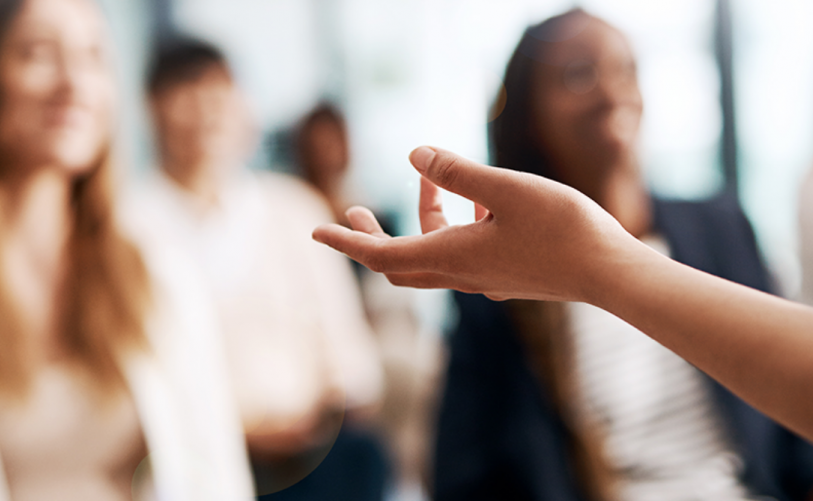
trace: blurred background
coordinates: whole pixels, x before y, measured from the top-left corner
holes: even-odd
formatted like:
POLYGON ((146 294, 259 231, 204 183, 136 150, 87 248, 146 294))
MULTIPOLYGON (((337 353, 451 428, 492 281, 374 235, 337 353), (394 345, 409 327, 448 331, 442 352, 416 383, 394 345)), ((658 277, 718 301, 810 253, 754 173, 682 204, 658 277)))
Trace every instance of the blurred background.
MULTIPOLYGON (((346 113, 351 144, 351 188, 353 200, 397 216, 397 230, 407 233, 416 231, 417 177, 406 161, 409 150, 423 143, 438 145, 481 161, 487 161, 486 123, 508 57, 526 26, 577 5, 611 22, 631 36, 638 57, 641 84, 646 105, 641 148, 648 180, 654 192, 667 197, 696 199, 724 189, 736 190, 756 229, 762 248, 787 295, 794 296, 799 288, 795 215, 799 179, 810 163, 813 132, 813 32, 807 24, 813 16, 813 3, 806 0, 761 1, 757 0, 582 0, 312 0, 100 0, 112 22, 125 90, 123 132, 132 169, 142 169, 154 162, 141 85, 151 42, 174 29, 213 41, 226 51, 264 129, 264 141, 253 167, 289 171, 293 160, 287 139, 298 120, 320 101, 330 100, 346 113)), ((471 206, 448 195, 447 206, 453 222, 467 222, 472 216, 471 206)))
MULTIPOLYGON (((159 39, 178 32, 209 40, 224 50, 262 128, 260 148, 251 162, 251 168, 298 174, 296 134, 304 118, 321 103, 331 103, 346 119, 350 169, 343 189, 345 201, 367 205, 384 218, 393 233, 418 233, 417 205, 419 178, 406 159, 410 151, 420 144, 437 145, 485 163, 489 159, 487 127, 509 57, 527 26, 577 6, 613 24, 627 34, 637 55, 639 79, 645 105, 640 150, 647 181, 655 194, 670 199, 699 200, 726 191, 737 196, 754 226, 762 250, 784 296, 797 298, 801 285, 796 216, 801 179, 813 164, 813 34, 813 4, 808 0, 580 0, 226 0, 99 0, 111 21, 123 91, 121 133, 131 175, 144 172, 156 164, 154 141, 143 86, 151 50, 159 39)), ((422 358, 455 323, 455 311, 446 291, 421 291, 390 299, 387 287, 366 284, 368 312, 374 325, 377 306, 383 318, 403 320, 388 304, 408 304, 415 313, 418 335, 432 340, 407 353, 398 342, 384 358, 422 358)), ((446 211, 453 224, 473 221, 471 203, 445 193, 446 211)), ((414 399, 426 403, 419 413, 432 417, 439 368, 427 362, 427 393, 414 399)), ((433 426, 422 421, 402 434, 406 443, 431 432, 433 426)), ((389 330, 394 322, 380 321, 379 331, 389 330)), ((396 499, 426 499, 418 492, 396 499)), ((390 405, 393 414, 405 413, 403 406, 390 405)), ((406 453, 424 458, 426 450, 406 453)))

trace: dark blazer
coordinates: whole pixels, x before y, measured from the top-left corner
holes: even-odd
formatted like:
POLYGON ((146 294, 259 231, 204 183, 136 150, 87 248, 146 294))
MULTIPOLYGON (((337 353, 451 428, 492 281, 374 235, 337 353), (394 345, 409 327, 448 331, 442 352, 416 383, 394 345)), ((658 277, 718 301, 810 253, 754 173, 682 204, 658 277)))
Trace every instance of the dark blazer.
MULTIPOLYGON (((435 456, 435 501, 586 501, 569 466, 565 428, 527 363, 520 343, 504 307, 482 296, 455 293, 460 312, 459 324, 451 337, 451 356, 441 408, 435 456)), ((668 242, 674 259, 709 273, 764 291, 772 290, 770 277, 760 257, 751 226, 736 201, 726 195, 704 202, 653 201, 655 226, 668 242)), ((813 491, 813 447, 775 423, 708 378, 731 435, 732 441, 744 461, 743 480, 755 494, 772 497, 780 501, 804 500, 813 491)))

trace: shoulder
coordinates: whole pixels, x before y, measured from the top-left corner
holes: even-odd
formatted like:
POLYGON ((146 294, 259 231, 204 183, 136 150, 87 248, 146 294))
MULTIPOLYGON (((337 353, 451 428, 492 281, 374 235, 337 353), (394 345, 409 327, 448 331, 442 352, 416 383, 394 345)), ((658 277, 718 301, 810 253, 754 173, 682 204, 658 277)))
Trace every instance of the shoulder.
POLYGON ((729 280, 764 291, 773 290, 772 279, 763 260, 752 226, 736 198, 727 193, 706 200, 698 201, 655 201, 655 225, 668 241, 674 258, 682 263, 729 280))
POLYGON ((695 219, 702 221, 711 218, 715 220, 736 219, 743 219, 745 216, 737 199, 728 193, 723 193, 716 196, 701 200, 670 200, 653 197, 653 206, 657 218, 664 219, 695 219))
POLYGON ((301 214, 326 222, 332 222, 333 218, 326 200, 323 195, 308 183, 297 177, 286 174, 267 172, 258 172, 254 174, 262 192, 269 200, 275 206, 297 211, 301 214))
POLYGON ((118 206, 121 211, 135 210, 135 208, 142 209, 152 204, 172 197, 174 191, 170 181, 158 170, 154 169, 137 175, 134 175, 127 179, 126 185, 120 194, 118 206))
POLYGON ((674 239, 701 239, 707 241, 719 241, 735 245, 747 242, 751 243, 755 239, 752 227, 738 200, 733 196, 727 193, 707 199, 698 201, 682 201, 653 199, 655 225, 658 230, 663 232, 670 241, 674 239))
POLYGON ((145 239, 152 239, 159 240, 163 238, 162 232, 166 231, 180 214, 185 213, 185 206, 182 193, 171 182, 158 172, 152 171, 128 180, 126 189, 122 192, 116 205, 116 216, 120 231, 132 239, 137 240, 139 244, 146 245, 145 239))

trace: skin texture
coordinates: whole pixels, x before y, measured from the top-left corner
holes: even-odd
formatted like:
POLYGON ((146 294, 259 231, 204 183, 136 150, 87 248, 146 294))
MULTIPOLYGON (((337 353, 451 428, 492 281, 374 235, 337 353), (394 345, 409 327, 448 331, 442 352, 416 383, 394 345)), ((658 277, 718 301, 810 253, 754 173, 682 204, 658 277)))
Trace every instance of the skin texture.
POLYGON ((423 176, 420 208, 423 236, 391 238, 384 234, 368 209, 354 208, 347 212, 355 231, 333 225, 318 227, 313 237, 388 277, 396 285, 424 288, 448 288, 473 293, 483 293, 496 300, 513 298, 587 302, 617 315, 689 361, 759 409, 809 439, 813 439, 813 310, 706 274, 670 260, 639 242, 605 211, 581 193, 541 177, 480 165, 445 151, 423 147, 411 153, 412 163, 423 176), (441 210, 438 187, 457 193, 479 204, 475 224, 449 227, 441 210))
POLYGON ((480 292, 498 299, 513 297, 544 300, 577 300, 589 287, 557 272, 563 262, 581 267, 590 261, 578 255, 568 255, 570 247, 585 245, 592 247, 596 255, 611 255, 589 240, 596 233, 611 233, 615 238, 602 239, 601 245, 611 245, 617 240, 634 239, 608 214, 595 203, 571 188, 533 175, 479 165, 444 151, 421 148, 412 153, 411 162, 424 174, 420 205, 423 236, 392 239, 383 234, 369 211, 355 207, 347 212, 356 233, 333 226, 320 227, 314 234, 317 239, 357 259, 375 271, 385 272, 396 285, 438 288, 453 288, 467 292, 480 292), (448 226, 442 212, 438 185, 478 203, 478 222, 465 226, 448 226), (525 265, 538 260, 537 256, 545 256, 542 262, 530 267, 525 265), (585 232, 574 232, 571 228, 585 228, 585 232), (527 228, 545 228, 531 233, 527 228), (569 241, 567 247, 560 245, 563 240, 569 241))

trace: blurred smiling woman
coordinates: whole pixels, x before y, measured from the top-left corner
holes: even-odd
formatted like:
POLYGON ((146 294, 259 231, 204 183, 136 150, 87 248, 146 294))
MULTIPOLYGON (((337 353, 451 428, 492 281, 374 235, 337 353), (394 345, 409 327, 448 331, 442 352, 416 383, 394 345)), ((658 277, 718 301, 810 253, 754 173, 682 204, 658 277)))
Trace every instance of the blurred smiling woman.
POLYGON ((0 501, 52 499, 94 501, 157 497, 163 500, 212 499, 250 499, 252 492, 236 412, 227 391, 215 333, 205 315, 210 311, 181 266, 165 250, 137 249, 117 229, 110 179, 115 89, 107 52, 108 41, 102 16, 91 0, 0 0, 0 319, 0 501))

